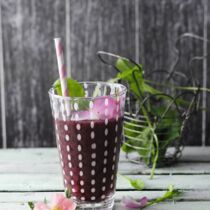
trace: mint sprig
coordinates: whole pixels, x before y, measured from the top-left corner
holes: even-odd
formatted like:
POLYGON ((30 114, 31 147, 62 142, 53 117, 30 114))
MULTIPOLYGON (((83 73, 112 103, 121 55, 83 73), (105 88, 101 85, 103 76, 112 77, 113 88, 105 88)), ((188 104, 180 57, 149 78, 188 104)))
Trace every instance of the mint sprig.
MULTIPOLYGON (((85 92, 83 86, 77 81, 70 78, 67 78, 67 82, 68 92, 70 97, 83 97, 85 96, 85 92)), ((60 79, 59 79, 54 82, 53 86, 56 90, 58 95, 62 96, 62 92, 61 87, 60 79)))
MULTIPOLYGON (((79 108, 79 110, 84 110, 88 109, 89 105, 89 104, 88 100, 84 100, 83 98, 80 98, 85 96, 85 92, 83 86, 77 81, 70 78, 67 78, 67 84, 69 96, 72 98, 77 98, 78 99, 76 99, 72 100, 72 106, 73 104, 73 103, 77 103, 79 108)), ((60 79, 59 79, 54 82, 53 86, 55 89, 58 95, 62 96, 62 91, 61 86, 60 79)))
POLYGON ((147 203, 147 205, 145 207, 157 204, 158 203, 171 199, 175 199, 174 198, 181 195, 183 193, 180 190, 176 189, 175 190, 173 185, 169 185, 168 190, 163 194, 164 195, 151 201, 147 203))

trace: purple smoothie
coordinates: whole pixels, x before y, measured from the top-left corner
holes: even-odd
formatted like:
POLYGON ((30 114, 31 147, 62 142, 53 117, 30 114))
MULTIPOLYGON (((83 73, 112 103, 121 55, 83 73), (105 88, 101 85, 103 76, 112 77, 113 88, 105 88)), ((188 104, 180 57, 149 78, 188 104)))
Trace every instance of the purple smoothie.
POLYGON ((94 120, 64 121, 56 119, 55 124, 57 136, 57 142, 60 153, 61 164, 63 169, 64 183, 66 188, 71 188, 73 197, 77 197, 77 201, 100 202, 109 196, 113 195, 115 189, 117 168, 122 137, 122 117, 118 118, 114 118, 99 120, 94 120))

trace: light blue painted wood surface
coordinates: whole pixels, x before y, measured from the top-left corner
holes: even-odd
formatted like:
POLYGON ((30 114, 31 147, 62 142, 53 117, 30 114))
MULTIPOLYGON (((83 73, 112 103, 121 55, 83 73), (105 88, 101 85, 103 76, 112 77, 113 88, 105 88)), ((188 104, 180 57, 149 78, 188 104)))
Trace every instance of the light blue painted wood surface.
MULTIPOLYGON (((129 195, 137 199, 142 196, 147 196, 151 199, 161 196, 164 192, 169 184, 173 184, 177 188, 182 189, 184 193, 174 201, 165 202, 152 207, 146 208, 149 210, 184 210, 188 209, 195 210, 209 210, 210 202, 210 147, 188 147, 184 150, 182 159, 176 165, 166 168, 157 169, 155 177, 152 181, 149 178, 149 169, 142 165, 136 165, 132 164, 126 160, 124 154, 121 155, 119 167, 119 171, 125 173, 129 176, 135 178, 140 178, 145 181, 145 189, 142 191, 134 191, 127 181, 119 175, 117 184, 116 201, 115 210, 123 209, 120 204, 121 198, 126 195, 129 195)), ((0 210, 27 210, 28 208, 26 204, 28 200, 39 201, 45 198, 50 199, 51 195, 56 191, 62 192, 63 188, 62 181, 62 177, 59 164, 57 151, 55 148, 47 149, 22 149, 0 150, 0 210)))

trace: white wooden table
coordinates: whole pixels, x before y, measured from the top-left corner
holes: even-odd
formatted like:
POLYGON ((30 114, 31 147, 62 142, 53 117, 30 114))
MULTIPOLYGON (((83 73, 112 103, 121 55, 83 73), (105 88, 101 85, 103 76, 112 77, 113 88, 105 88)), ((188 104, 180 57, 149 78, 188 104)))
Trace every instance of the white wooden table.
MULTIPOLYGON (((172 201, 166 202, 147 208, 149 210, 189 210, 210 210, 210 147, 188 147, 183 150, 183 155, 179 163, 171 167, 158 169, 156 170, 156 174, 153 180, 149 180, 149 169, 142 165, 137 165, 129 163, 122 153, 119 167, 119 171, 122 173, 134 178, 138 177, 145 181, 145 189, 142 191, 134 191, 126 181, 122 177, 118 177, 115 209, 123 209, 119 202, 123 195, 129 195, 138 198, 145 195, 150 198, 154 198, 163 194, 169 184, 174 184, 176 188, 184 190, 184 194, 174 202, 172 201)), ((58 154, 56 148, 49 148, 45 149, 41 148, 35 149, 16 149, 0 150, 0 210, 24 210, 29 209, 26 202, 30 200, 36 201, 40 201, 45 198, 49 199, 54 192, 62 191, 63 187, 62 180, 58 158, 58 154)))

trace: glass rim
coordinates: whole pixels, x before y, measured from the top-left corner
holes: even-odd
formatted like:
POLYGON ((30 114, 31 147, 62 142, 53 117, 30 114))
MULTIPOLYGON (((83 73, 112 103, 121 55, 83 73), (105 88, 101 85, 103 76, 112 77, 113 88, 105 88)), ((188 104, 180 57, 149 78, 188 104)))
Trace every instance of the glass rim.
MULTIPOLYGON (((53 93, 53 91, 56 89, 53 87, 51 87, 48 92, 49 95, 55 98, 60 99, 64 99, 68 100, 73 99, 88 99, 99 98, 103 97, 108 96, 116 97, 116 94, 113 94, 101 96, 94 96, 96 97, 91 96, 85 97, 86 96, 82 97, 78 97, 62 96, 58 95, 53 93)), ((119 92, 119 96, 121 96, 126 93, 127 89, 125 86, 119 83, 115 83, 99 81, 81 81, 78 83, 83 84, 90 84, 97 85, 99 83, 103 85, 113 85, 117 87, 121 87, 122 88, 119 92)))

